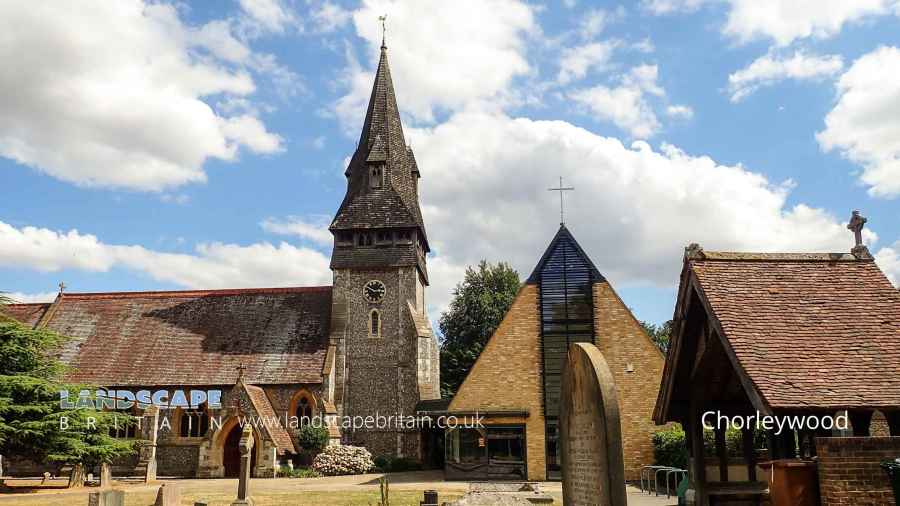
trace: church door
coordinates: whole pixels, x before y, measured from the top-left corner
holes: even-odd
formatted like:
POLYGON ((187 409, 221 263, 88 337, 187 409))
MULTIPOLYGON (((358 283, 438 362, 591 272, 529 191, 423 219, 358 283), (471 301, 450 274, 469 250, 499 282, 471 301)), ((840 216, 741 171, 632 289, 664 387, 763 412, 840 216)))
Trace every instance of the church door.
MULTIPOLYGON (((239 444, 242 431, 240 424, 236 424, 231 430, 226 438, 223 450, 223 454, 224 476, 230 478, 238 477, 240 473, 240 455, 239 444)), ((256 449, 255 445, 251 452, 251 470, 256 466, 256 449)))

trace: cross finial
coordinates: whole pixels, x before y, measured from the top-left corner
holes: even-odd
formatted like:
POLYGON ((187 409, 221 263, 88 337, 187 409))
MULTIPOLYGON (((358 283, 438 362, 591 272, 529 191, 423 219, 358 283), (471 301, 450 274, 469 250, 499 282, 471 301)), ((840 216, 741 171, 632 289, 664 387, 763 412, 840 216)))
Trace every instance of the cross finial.
POLYGON ((59 289, 59 294, 63 294, 64 291, 66 287, 65 283, 61 281, 58 285, 59 289))
POLYGON ((238 372, 238 381, 240 381, 243 377, 246 367, 242 361, 237 368, 238 372))
POLYGON ((386 49, 386 24, 387 14, 384 14, 378 17, 378 19, 382 25, 382 36, 383 34, 382 40, 381 49, 386 49))
POLYGON ((854 232, 855 238, 855 247, 859 247, 863 245, 862 236, 862 231, 867 220, 868 219, 860 215, 860 211, 854 210, 847 226, 848 229, 854 232))
POLYGON ((553 188, 548 189, 548 191, 559 191, 560 201, 560 225, 563 226, 565 222, 564 219, 564 206, 563 191, 574 191, 574 187, 563 187, 563 179, 560 175, 559 180, 559 187, 553 188))

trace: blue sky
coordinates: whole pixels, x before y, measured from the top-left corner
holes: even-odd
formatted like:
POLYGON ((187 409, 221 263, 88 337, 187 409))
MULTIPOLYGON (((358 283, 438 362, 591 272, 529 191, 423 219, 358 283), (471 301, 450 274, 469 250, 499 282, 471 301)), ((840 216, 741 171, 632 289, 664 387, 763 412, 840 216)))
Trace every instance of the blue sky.
POLYGON ((46 300, 62 279, 73 292, 330 284, 328 222, 344 192, 343 170, 359 133, 381 37, 378 15, 387 13, 389 57, 407 135, 422 172, 422 203, 432 244, 430 314, 435 319, 465 267, 480 260, 510 261, 525 278, 558 227, 558 197, 546 190, 562 176, 577 189, 567 196, 568 226, 639 318, 659 323, 671 317, 683 246, 696 241, 708 249, 767 251, 850 251, 853 235, 843 227, 854 208, 869 218, 866 239, 881 268, 896 282, 900 277, 900 5, 892 0, 826 1, 766 0, 649 0, 638 2, 522 2, 514 0, 442 2, 338 2, 261 0, 165 3, 122 1, 82 6, 0 7, 0 30, 11 35, 0 48, 0 168, 4 190, 0 205, 0 288, 21 300, 46 300))

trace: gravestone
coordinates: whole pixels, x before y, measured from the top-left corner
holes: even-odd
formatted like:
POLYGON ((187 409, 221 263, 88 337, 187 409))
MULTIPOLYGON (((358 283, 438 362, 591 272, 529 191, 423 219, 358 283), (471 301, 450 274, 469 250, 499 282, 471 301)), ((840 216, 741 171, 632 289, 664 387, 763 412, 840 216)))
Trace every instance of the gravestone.
POLYGON ((563 376, 560 404, 560 417, 563 503, 569 506, 625 506, 627 502, 626 496, 620 420, 617 395, 612 374, 604 357, 596 346, 586 343, 575 343, 570 346, 563 376))
POLYGON ((111 467, 109 463, 103 462, 100 466, 100 487, 105 489, 112 486, 112 480, 111 467))
POLYGON ((164 483, 159 487, 154 506, 181 506, 181 501, 180 486, 175 483, 164 483))
POLYGON ((88 506, 124 506, 125 502, 125 492, 121 490, 105 490, 103 491, 90 493, 88 499, 88 506))
POLYGON ((239 443, 240 459, 240 472, 237 499, 230 506, 252 506, 253 502, 249 495, 249 489, 251 469, 251 458, 254 441, 252 428, 249 424, 244 427, 239 443))

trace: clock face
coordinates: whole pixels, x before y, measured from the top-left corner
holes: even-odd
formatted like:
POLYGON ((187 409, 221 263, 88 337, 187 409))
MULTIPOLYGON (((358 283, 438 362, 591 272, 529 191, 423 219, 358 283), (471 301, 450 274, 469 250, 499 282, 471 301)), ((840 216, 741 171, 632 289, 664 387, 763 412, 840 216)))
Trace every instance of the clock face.
POLYGON ((379 303, 383 300, 386 290, 384 283, 378 280, 373 280, 366 283, 363 290, 363 293, 366 300, 371 303, 379 303))

